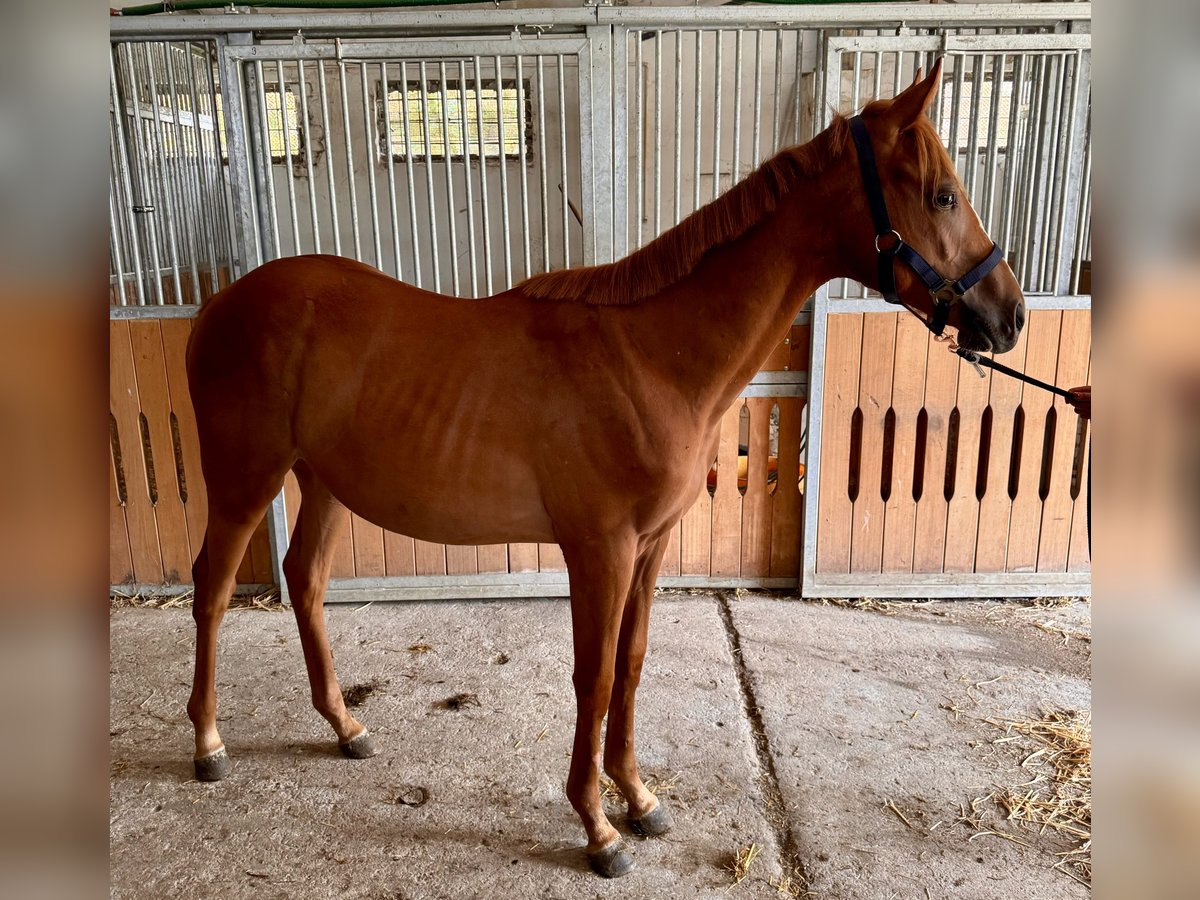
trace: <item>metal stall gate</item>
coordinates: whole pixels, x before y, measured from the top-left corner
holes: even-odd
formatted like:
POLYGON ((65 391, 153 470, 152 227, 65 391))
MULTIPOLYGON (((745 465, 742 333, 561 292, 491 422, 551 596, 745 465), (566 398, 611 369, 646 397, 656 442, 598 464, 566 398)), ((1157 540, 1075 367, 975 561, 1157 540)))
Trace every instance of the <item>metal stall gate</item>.
MULTIPOLYGON (((961 164, 964 142, 985 148, 967 186, 989 197, 1019 252, 1023 284, 1045 287, 1070 259, 1067 294, 1086 286, 1086 185, 1060 188, 1059 172, 1076 172, 1083 143, 1049 157, 1009 151, 1035 138, 1049 149, 1049 133, 1003 113, 1005 98, 988 87, 998 70, 1032 94, 1050 84, 1075 103, 1072 124, 1086 107, 1086 63, 1076 30, 1091 14, 1086 4, 1005 5, 994 7, 862 6, 812 9, 609 9, 309 15, 181 16, 114 22, 111 81, 112 575, 113 585, 185 582, 205 524, 204 493, 183 368, 183 349, 198 305, 234 277, 275 257, 320 251, 354 257, 419 286, 462 296, 487 296, 541 270, 620 258, 717 196, 778 148, 808 139, 824 123, 823 103, 831 96, 848 108, 909 78, 915 53, 964 55, 971 41, 1025 39, 1026 43, 972 52, 991 61, 949 66, 945 90, 964 125, 947 139, 961 164), (1002 121, 1013 130, 1003 147, 985 143, 1002 121), (1024 218, 1033 199, 1060 198, 1024 218), (1049 53, 1039 40, 1076 41, 1049 53)), ((890 582, 928 593, 948 583, 960 594, 978 594, 990 560, 961 571, 950 554, 872 569, 866 542, 845 524, 872 507, 858 486, 847 509, 848 455, 839 450, 843 424, 825 399, 859 387, 858 353, 874 359, 878 348, 861 342, 842 361, 830 336, 840 322, 888 320, 895 335, 909 327, 847 284, 821 291, 724 421, 717 464, 668 546, 661 582, 666 585, 795 588, 802 572, 805 592, 885 593, 890 582), (816 542, 841 535, 858 565, 839 568, 813 556, 816 542)), ((351 517, 335 563, 332 598, 345 589, 384 591, 391 597, 548 595, 567 590, 563 561, 556 545, 449 547, 410 540, 351 517)), ((292 478, 253 540, 238 577, 246 586, 279 583, 279 564, 298 499, 292 478)), ((971 437, 974 420, 965 403, 949 426, 930 399, 918 414, 921 446, 936 447, 948 429, 971 437)), ((897 455, 910 445, 909 408, 894 402, 884 433, 897 455)), ((874 446, 851 416, 851 438, 869 463, 874 446)), ((1005 575, 993 582, 1020 594, 1036 585, 1005 575)), ((1003 438, 1006 413, 995 402, 988 428, 1003 438)), ((1069 589, 1039 564, 1038 588, 1069 589)), ((1064 465, 1066 440, 1057 441, 1051 472, 1064 465)), ((874 470, 856 461, 855 480, 866 484, 874 470)), ((1055 502, 1063 507, 1059 480, 1051 479, 1055 502)))

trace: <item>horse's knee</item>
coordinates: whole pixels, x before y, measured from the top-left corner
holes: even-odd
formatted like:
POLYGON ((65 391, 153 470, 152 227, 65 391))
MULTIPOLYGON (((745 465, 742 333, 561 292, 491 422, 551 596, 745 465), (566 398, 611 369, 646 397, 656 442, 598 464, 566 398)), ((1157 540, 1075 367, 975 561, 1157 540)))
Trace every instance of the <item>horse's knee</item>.
POLYGON ((315 709, 325 717, 338 716, 344 711, 344 701, 339 689, 331 687, 312 690, 312 703, 315 709))

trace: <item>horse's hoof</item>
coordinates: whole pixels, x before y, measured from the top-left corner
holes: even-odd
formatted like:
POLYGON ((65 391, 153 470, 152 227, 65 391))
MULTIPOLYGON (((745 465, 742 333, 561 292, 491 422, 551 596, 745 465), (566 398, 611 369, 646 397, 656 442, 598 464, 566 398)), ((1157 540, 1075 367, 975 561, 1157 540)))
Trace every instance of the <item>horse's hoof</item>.
POLYGON ((628 851, 623 840, 619 839, 602 850, 587 853, 588 861, 593 871, 605 878, 617 878, 625 875, 632 871, 635 865, 633 857, 628 851))
POLYGON ((630 818, 629 823, 632 831, 639 836, 650 837, 656 837, 668 833, 674 826, 673 818, 668 807, 661 800, 654 809, 640 818, 630 818))
POLYGON ((227 775, 231 767, 230 760, 224 747, 214 752, 194 760, 195 774, 197 780, 203 782, 213 782, 221 780, 227 775))
POLYGON ((376 756, 377 750, 373 738, 368 731, 364 730, 361 734, 347 742, 339 743, 339 748, 343 755, 352 759, 364 759, 376 756))

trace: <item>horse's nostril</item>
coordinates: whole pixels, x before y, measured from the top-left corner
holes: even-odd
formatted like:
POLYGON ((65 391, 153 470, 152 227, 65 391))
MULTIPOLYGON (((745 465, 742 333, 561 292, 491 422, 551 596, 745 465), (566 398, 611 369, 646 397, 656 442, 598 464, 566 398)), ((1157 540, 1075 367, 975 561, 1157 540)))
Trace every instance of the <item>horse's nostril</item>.
POLYGON ((1024 304, 1020 302, 1015 310, 1014 323, 1015 327, 1014 331, 1014 335, 1019 334, 1025 324, 1026 316, 1024 304))

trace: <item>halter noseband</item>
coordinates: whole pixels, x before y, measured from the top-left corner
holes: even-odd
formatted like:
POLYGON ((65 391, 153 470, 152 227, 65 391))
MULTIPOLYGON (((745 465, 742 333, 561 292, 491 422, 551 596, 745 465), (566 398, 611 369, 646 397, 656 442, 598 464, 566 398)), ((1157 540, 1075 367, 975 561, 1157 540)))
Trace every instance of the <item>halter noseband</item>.
POLYGON ((891 225, 870 137, 861 116, 854 116, 848 121, 856 148, 861 173, 876 232, 875 243, 879 273, 879 290, 887 302, 903 305, 919 317, 935 335, 940 336, 946 327, 951 305, 988 274, 1003 259, 1003 251, 995 242, 988 256, 955 282, 943 277, 910 245, 906 243, 891 225), (933 315, 927 319, 899 298, 896 288, 894 262, 897 257, 905 263, 926 286, 933 300, 933 315))

